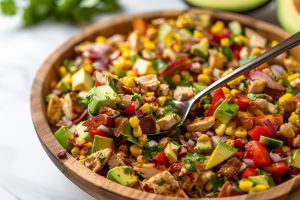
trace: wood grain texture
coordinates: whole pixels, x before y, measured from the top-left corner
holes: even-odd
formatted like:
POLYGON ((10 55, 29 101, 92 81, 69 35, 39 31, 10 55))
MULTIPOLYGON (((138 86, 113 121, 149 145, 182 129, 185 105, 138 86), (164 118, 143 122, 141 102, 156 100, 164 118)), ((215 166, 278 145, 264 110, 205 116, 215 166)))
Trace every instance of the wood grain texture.
MULTIPOLYGON (((116 33, 125 34, 129 32, 132 28, 131 24, 131 20, 137 17, 141 17, 147 20, 160 17, 170 18, 175 17, 181 13, 186 12, 208 13, 215 19, 219 19, 225 21, 236 20, 240 21, 243 25, 257 29, 262 34, 268 38, 273 39, 282 40, 290 35, 281 29, 273 25, 251 18, 241 15, 223 12, 214 12, 195 9, 189 10, 170 10, 129 15, 119 16, 111 19, 107 21, 98 23, 90 26, 74 36, 60 47, 44 62, 36 75, 32 86, 31 97, 31 110, 32 118, 37 135, 40 141, 48 155, 58 168, 73 182, 85 191, 96 198, 101 199, 129 199, 170 200, 174 198, 144 192, 120 185, 109 180, 93 172, 77 161, 69 154, 67 159, 60 160, 57 156, 57 153, 64 149, 56 140, 47 121, 45 110, 44 96, 49 93, 49 82, 52 80, 58 80, 58 68, 62 63, 64 59, 72 58, 73 54, 73 47, 82 41, 95 39, 97 35, 110 36, 116 33)), ((252 195, 243 195, 235 197, 225 198, 224 199, 240 200, 241 199, 272 199, 286 197, 292 191, 299 187, 300 183, 300 176, 295 178, 269 190, 252 195)), ((300 59, 300 47, 298 47, 291 52, 296 58, 300 59)))

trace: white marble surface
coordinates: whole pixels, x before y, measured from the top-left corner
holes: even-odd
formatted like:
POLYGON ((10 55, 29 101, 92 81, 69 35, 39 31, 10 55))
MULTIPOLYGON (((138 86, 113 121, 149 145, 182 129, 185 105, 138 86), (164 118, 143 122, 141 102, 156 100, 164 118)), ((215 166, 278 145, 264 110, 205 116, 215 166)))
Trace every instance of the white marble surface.
MULTIPOLYGON (((0 199, 36 199, 40 200, 57 199, 94 199, 79 188, 70 181, 55 167, 42 148, 37 138, 31 121, 29 100, 31 85, 34 76, 40 65, 48 55, 63 42, 82 28, 69 25, 52 22, 47 22, 35 27, 26 29, 20 28, 19 17, 7 18, 0 16, 0 128, 0 199)), ((136 0, 121 0, 124 10, 113 15, 121 13, 129 13, 162 9, 183 8, 188 7, 180 0, 150 0, 146 1, 136 0)), ((251 15, 276 23, 274 11, 275 4, 272 4, 261 10, 251 15)), ((104 16, 101 16, 93 21, 98 21, 106 19, 112 16, 112 14, 104 16)))

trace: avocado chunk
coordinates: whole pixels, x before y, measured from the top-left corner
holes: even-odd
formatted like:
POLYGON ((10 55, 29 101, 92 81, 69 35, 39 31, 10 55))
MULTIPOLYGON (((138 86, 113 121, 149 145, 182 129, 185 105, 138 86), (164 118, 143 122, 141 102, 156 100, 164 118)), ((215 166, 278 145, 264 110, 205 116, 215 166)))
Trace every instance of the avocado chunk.
POLYGON ((253 183, 257 185, 258 184, 262 184, 268 187, 268 188, 270 187, 268 181, 268 177, 267 177, 264 175, 260 175, 256 176, 252 176, 248 177, 249 180, 253 182, 253 183))
POLYGON ((58 83, 56 87, 56 89, 57 89, 63 92, 64 93, 65 93, 71 90, 71 84, 67 81, 72 78, 71 77, 71 76, 72 75, 68 74, 64 76, 58 83))
POLYGON ((199 93, 200 92, 208 86, 201 82, 200 83, 198 82, 193 82, 192 85, 195 90, 196 93, 199 93))
POLYGON ((138 179, 136 175, 134 173, 131 167, 127 166, 119 166, 113 168, 108 171, 107 178, 108 179, 115 182, 120 184, 126 186, 132 187, 133 186, 137 183, 138 179))
POLYGON ((88 91, 93 87, 94 83, 94 82, 91 76, 82 68, 76 72, 72 77, 72 90, 75 91, 88 91))
POLYGON ((234 35, 238 35, 242 34, 242 28, 241 24, 237 21, 231 21, 228 25, 230 30, 233 34, 234 35))
POLYGON ((158 33, 158 37, 161 42, 163 42, 165 37, 172 31, 172 27, 168 24, 162 24, 164 25, 160 26, 158 33))
POLYGON ((295 33, 300 30, 300 13, 297 8, 294 2, 296 2, 293 0, 277 0, 277 16, 280 23, 283 27, 285 29, 291 33, 295 33))
POLYGON ((191 54, 203 57, 207 57, 208 55, 209 42, 207 38, 203 38, 200 42, 192 46, 190 52, 191 50, 191 54))
POLYGON ((103 85, 92 89, 89 93, 87 97, 88 101, 88 108, 90 112, 94 115, 98 114, 99 112, 100 106, 106 106, 114 108, 116 107, 117 97, 117 95, 111 87, 107 85, 103 85))
POLYGON ((259 142, 260 142, 268 146, 272 147, 276 147, 281 148, 283 144, 283 141, 276 139, 264 136, 260 136, 259 142))
POLYGON ((172 163, 177 161, 177 155, 175 151, 173 149, 173 145, 176 145, 174 144, 170 142, 169 142, 165 148, 164 151, 169 161, 172 163))
POLYGON ((292 161, 291 165, 299 169, 300 169, 300 149, 296 149, 298 150, 294 150, 292 154, 292 161))
POLYGON ((211 142, 208 140, 206 141, 197 141, 195 148, 197 151, 203 152, 211 150, 212 148, 211 142))
POLYGON ((227 1, 221 0, 186 0, 187 3, 193 6, 198 7, 202 7, 215 10, 222 10, 239 12, 252 10, 261 6, 262 6, 268 2, 268 0, 242 0, 244 1, 238 0, 225 0, 227 1))
POLYGON ((69 151, 70 150, 71 150, 73 146, 69 143, 69 139, 73 137, 73 133, 65 126, 63 126, 59 128, 54 134, 54 135, 58 141, 63 147, 64 148, 69 151))
POLYGON ((93 153, 100 150, 108 148, 113 149, 114 145, 113 140, 112 138, 105 137, 96 135, 95 137, 94 135, 94 139, 92 147, 92 153, 93 153))
POLYGON ((75 129, 79 136, 80 137, 88 141, 93 141, 92 137, 90 136, 86 126, 81 125, 85 122, 80 122, 80 123, 76 125, 75 129))
POLYGON ((232 156, 238 151, 237 149, 228 145, 223 142, 219 142, 209 158, 206 165, 205 170, 208 170, 218 165, 232 156))
POLYGON ((224 100, 217 108, 214 113, 214 116, 220 121, 225 124, 227 124, 237 113, 239 109, 238 105, 234 103, 230 103, 226 100, 224 100))

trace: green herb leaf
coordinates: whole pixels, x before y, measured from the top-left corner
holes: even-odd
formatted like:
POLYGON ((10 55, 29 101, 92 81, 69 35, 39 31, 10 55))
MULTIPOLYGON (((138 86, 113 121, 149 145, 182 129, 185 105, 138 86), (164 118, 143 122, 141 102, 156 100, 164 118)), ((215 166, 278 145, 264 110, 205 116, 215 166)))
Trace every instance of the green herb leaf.
POLYGON ((164 179, 163 181, 162 177, 161 179, 155 182, 157 185, 161 186, 165 183, 166 183, 164 179))
POLYGON ((166 61, 162 60, 153 60, 152 63, 153 68, 158 72, 159 72, 166 68, 168 63, 166 61))
POLYGON ((205 159, 203 155, 195 153, 190 153, 190 152, 181 160, 185 161, 189 161, 194 162, 200 161, 205 159))
POLYGON ((132 98, 132 101, 136 101, 137 99, 142 103, 143 103, 143 99, 141 95, 142 94, 136 93, 135 92, 132 98))
POLYGON ((190 163, 186 163, 185 166, 185 168, 189 171, 196 172, 197 171, 195 167, 190 163))
POLYGON ((168 100, 163 108, 164 108, 163 113, 163 115, 170 114, 168 113, 173 113, 177 112, 178 109, 175 104, 172 100, 168 100))
POLYGON ((126 76, 126 73, 123 71, 118 71, 117 73, 116 71, 116 76, 117 74, 118 78, 122 78, 126 76))
POLYGON ((227 47, 220 47, 220 52, 224 54, 228 61, 231 61, 232 59, 233 58, 231 49, 227 47))
POLYGON ((0 6, 1 12, 5 15, 15 15, 16 13, 16 8, 15 1, 13 0, 4 0, 0 1, 0 6))
POLYGON ((286 89, 287 92, 292 94, 295 95, 299 93, 300 93, 300 90, 294 89, 293 88, 289 81, 287 80, 283 80, 282 82, 285 87, 287 87, 287 91, 286 89))
POLYGON ((239 61, 239 65, 241 66, 244 65, 254 59, 255 59, 256 56, 252 55, 248 56, 247 56, 243 58, 239 61))
POLYGON ((224 177, 222 177, 218 178, 215 174, 213 176, 212 174, 209 178, 209 180, 213 186, 213 190, 214 192, 219 191, 220 188, 224 183, 225 182, 224 177))
POLYGON ((143 160, 148 160, 152 157, 159 152, 160 152, 164 149, 159 145, 155 145, 150 147, 148 144, 148 143, 144 146, 143 151, 143 160))
POLYGON ((126 137, 128 141, 134 143, 134 144, 138 144, 138 140, 133 136, 132 129, 129 122, 127 121, 126 120, 124 132, 121 134, 126 137))
POLYGON ((98 158, 101 164, 104 162, 105 158, 102 154, 99 158, 98 158))

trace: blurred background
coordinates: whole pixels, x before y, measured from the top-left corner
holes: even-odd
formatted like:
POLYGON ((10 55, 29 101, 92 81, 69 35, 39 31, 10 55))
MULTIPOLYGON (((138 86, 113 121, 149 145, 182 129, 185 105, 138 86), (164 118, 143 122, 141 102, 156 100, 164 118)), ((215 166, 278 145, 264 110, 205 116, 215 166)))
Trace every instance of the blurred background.
POLYGON ((0 135, 0 156, 1 160, 0 171, 0 199, 94 199, 70 181, 55 167, 42 148, 38 140, 31 120, 29 103, 30 91, 33 78, 41 64, 52 52, 66 40, 86 26, 95 22, 100 22, 113 16, 122 14, 167 9, 181 9, 190 8, 190 5, 218 9, 236 11, 243 11, 244 14, 279 25, 278 19, 287 30, 294 32, 300 24, 299 16, 289 16, 285 10, 287 6, 292 6, 293 10, 298 10, 292 5, 297 5, 294 0, 280 0, 276 1, 258 0, 243 0, 244 5, 237 5, 235 0, 228 0, 223 4, 218 0, 207 1, 203 0, 153 0, 149 1, 133 0, 66 0, 62 1, 50 0, 30 0, 26 1, 0 0, 1 13, 0 18, 0 122, 1 126, 0 135), (294 20, 296 25, 290 24, 285 21, 287 17, 294 20), (281 18, 279 12, 285 12, 285 17, 281 18), (279 11, 279 7, 284 11, 279 11), (59 6, 56 2, 60 2, 59 6), (251 2, 248 6, 247 2, 251 2))

